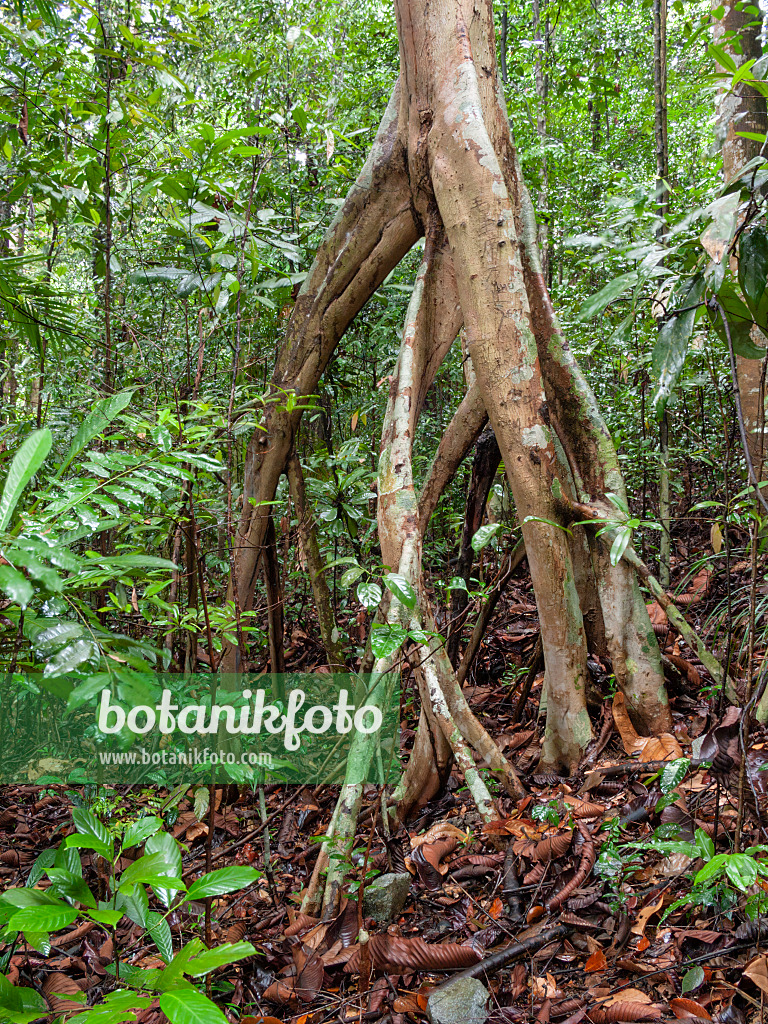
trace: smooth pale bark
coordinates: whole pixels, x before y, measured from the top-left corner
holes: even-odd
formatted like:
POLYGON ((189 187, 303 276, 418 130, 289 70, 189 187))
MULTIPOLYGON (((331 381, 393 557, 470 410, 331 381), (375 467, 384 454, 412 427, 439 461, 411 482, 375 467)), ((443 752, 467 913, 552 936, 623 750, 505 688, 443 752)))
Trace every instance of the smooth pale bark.
MULTIPOLYGON (((443 487, 485 423, 484 405, 495 431, 520 518, 539 610, 546 663, 547 717, 543 764, 572 770, 592 735, 585 704, 586 642, 568 539, 555 441, 558 437, 581 497, 601 498, 607 489, 622 493, 621 477, 608 434, 555 322, 538 262, 535 229, 527 234, 532 209, 519 172, 496 67, 491 0, 443 0, 425 7, 410 0, 396 0, 401 50, 401 80, 384 119, 375 150, 324 243, 297 304, 273 382, 273 396, 295 389, 298 396, 310 394, 349 320, 417 236, 425 233, 433 268, 428 282, 426 267, 414 292, 424 325, 421 345, 404 344, 418 333, 409 321, 390 403, 380 475, 380 526, 383 561, 411 579, 420 596, 421 623, 432 614, 420 581, 422 532, 443 487), (476 379, 447 432, 417 504, 409 458, 416 421, 428 383, 462 320, 476 379)), ((248 607, 264 517, 286 458, 300 412, 270 405, 265 430, 252 441, 240 537, 240 594, 248 607)), ((658 696, 657 647, 636 665, 634 656, 626 659, 624 687, 647 728, 668 722, 668 709, 658 696)), ((633 636, 641 640, 643 608, 634 579, 605 566, 598 573, 602 608, 622 595, 629 623, 615 623, 613 643, 632 650, 633 636)), ((433 669, 458 735, 441 727, 446 738, 479 749, 485 741, 455 695, 455 676, 433 669)), ((422 693, 432 694, 434 679, 421 675, 422 693)), ((433 693, 432 715, 439 720, 437 695, 433 693)), ((413 621, 395 608, 405 626, 413 621)))
MULTIPOLYGON (((715 102, 715 139, 721 150, 724 181, 728 182, 739 176, 743 167, 761 151, 761 143, 754 139, 745 138, 742 133, 754 133, 764 136, 768 127, 765 98, 745 82, 741 82, 733 89, 720 89, 715 102)), ((765 425, 765 360, 747 359, 737 354, 736 360, 742 409, 751 459, 758 481, 763 477, 766 452, 765 425)), ((714 22, 713 32, 714 42, 724 48, 738 67, 748 60, 757 60, 763 55, 759 37, 760 19, 752 11, 740 9, 734 0, 726 0, 722 6, 718 0, 713 0, 713 8, 723 8, 723 15, 714 22), (738 33, 737 40, 731 34, 738 33)), ((761 332, 754 330, 752 339, 755 344, 765 346, 765 339, 761 332)), ((732 265, 735 273, 737 261, 733 258, 732 265)))
POLYGON ((573 769, 592 735, 585 699, 587 649, 567 536, 558 525, 556 458, 522 269, 513 205, 491 132, 501 152, 508 125, 500 121, 490 5, 459 0, 450 4, 450 14, 418 8, 401 0, 397 4, 406 91, 411 96, 408 149, 412 168, 426 148, 435 199, 452 248, 469 349, 483 400, 500 447, 524 535, 539 611, 545 657, 548 713, 542 758, 545 764, 573 769), (422 146, 423 120, 416 114, 430 109, 432 121, 422 146), (478 68, 490 69, 479 77, 478 68))
MULTIPOLYGON (((587 501, 612 492, 626 503, 626 492, 615 448, 592 391, 570 349, 554 313, 538 260, 535 243, 535 217, 514 152, 511 160, 516 184, 524 269, 551 418, 571 470, 573 482, 587 501)), ((612 660, 617 683, 625 694, 631 718, 640 732, 658 734, 672 728, 659 648, 634 570, 623 562, 613 567, 601 543, 590 540, 609 656, 612 660)))

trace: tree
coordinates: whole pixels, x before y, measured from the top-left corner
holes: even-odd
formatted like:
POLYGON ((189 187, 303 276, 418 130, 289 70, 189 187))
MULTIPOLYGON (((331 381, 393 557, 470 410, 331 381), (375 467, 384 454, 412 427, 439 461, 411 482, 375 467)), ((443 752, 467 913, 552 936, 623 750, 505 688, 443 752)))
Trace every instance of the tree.
MULTIPOLYGON (((738 178, 751 160, 761 153, 768 128, 765 97, 750 82, 749 77, 719 91, 716 100, 715 140, 721 151, 724 181, 728 183, 738 178)), ((750 6, 740 0, 731 0, 716 7, 713 35, 715 45, 713 49, 721 71, 732 74, 740 67, 750 70, 763 53, 760 39, 761 21, 750 6)), ((761 480, 765 455, 765 362, 736 353, 736 363, 749 452, 757 478, 761 480)), ((755 328, 752 338, 760 347, 764 346, 763 334, 755 328)))
MULTIPOLYGON (((632 568, 606 551, 590 534, 588 542, 568 525, 584 511, 608 521, 608 539, 616 537, 617 513, 609 494, 622 506, 625 493, 616 455, 591 391, 571 353, 554 314, 539 261, 534 214, 513 143, 497 70, 491 3, 448 0, 437 9, 397 0, 401 72, 368 160, 323 241, 297 299, 273 377, 265 421, 250 441, 236 567, 238 603, 245 610, 251 601, 269 521, 269 504, 290 454, 304 396, 312 395, 344 331, 381 282, 422 236, 425 251, 410 303, 383 431, 379 481, 379 531, 383 562, 408 581, 416 598, 413 610, 394 595, 385 614, 389 622, 429 628, 435 621, 421 579, 421 542, 428 512, 484 425, 486 412, 496 435, 522 528, 539 611, 544 654, 547 721, 542 764, 572 770, 592 737, 586 704, 588 639, 584 621, 601 619, 616 678, 637 726, 647 732, 664 731, 670 721, 658 648, 632 568), (419 501, 410 467, 413 438, 428 387, 463 324, 476 377, 446 433, 419 501), (588 578, 594 574, 601 615, 587 617, 588 578)), ((467 775, 475 769, 467 744, 491 758, 492 767, 511 783, 511 771, 467 708, 447 658, 439 648, 417 668, 423 708, 421 736, 427 723, 440 732, 467 775)), ((225 650, 224 665, 232 671, 243 667, 244 651, 225 650)), ((483 786, 469 784, 486 815, 494 813, 483 786)), ((426 758, 431 744, 420 738, 411 761, 426 758)), ((410 792, 408 772, 402 793, 410 792)))

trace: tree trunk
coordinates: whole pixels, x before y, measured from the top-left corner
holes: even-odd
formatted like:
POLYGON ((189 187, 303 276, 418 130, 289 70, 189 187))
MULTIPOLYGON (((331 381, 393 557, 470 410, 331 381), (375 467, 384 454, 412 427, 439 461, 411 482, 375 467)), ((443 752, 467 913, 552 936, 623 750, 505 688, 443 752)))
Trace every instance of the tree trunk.
MULTIPOLYGON (((569 488, 577 499, 607 507, 606 490, 623 494, 623 483, 610 437, 556 322, 539 260, 535 220, 512 141, 497 69, 491 0, 446 0, 428 5, 396 0, 402 71, 369 160, 325 238, 294 309, 273 381, 273 394, 264 425, 249 445, 244 508, 239 534, 238 587, 244 609, 252 598, 258 551, 275 487, 288 455, 301 410, 285 402, 285 392, 310 395, 350 320, 420 234, 426 234, 425 260, 414 290, 382 437, 378 513, 383 562, 411 580, 419 601, 409 615, 395 600, 387 615, 410 628, 433 628, 433 616, 421 576, 421 537, 441 492, 481 430, 487 413, 495 434, 520 519, 541 622, 547 708, 542 764, 571 771, 592 737, 585 699, 587 646, 568 534, 569 488), (427 388, 462 324, 476 378, 445 434, 419 501, 415 497, 410 464, 413 440, 427 388)), ((650 730, 667 728, 669 721, 658 650, 632 570, 596 556, 593 561, 609 649, 636 724, 650 730)), ((514 774, 466 705, 443 647, 419 644, 415 670, 423 703, 420 729, 436 727, 449 746, 485 818, 496 814, 471 755, 470 747, 514 790, 514 774)), ((400 792, 415 793, 409 769, 400 792)), ((416 745, 421 754, 428 749, 421 733, 416 745)))
MULTIPOLYGON (((721 150, 724 181, 728 182, 738 176, 744 166, 761 151, 761 143, 738 133, 756 133, 764 136, 768 128, 765 98, 745 82, 741 82, 733 89, 721 89, 715 103, 715 139, 721 150)), ((765 456, 765 413, 764 360, 748 359, 736 354, 736 360, 742 408, 751 458, 758 480, 762 479, 765 456)), ((761 58, 760 19, 742 3, 726 0, 721 18, 714 22, 713 39, 730 55, 737 66, 761 58)), ((764 339, 760 331, 754 331, 752 339, 755 344, 764 345, 764 339)), ((722 7, 718 0, 713 0, 713 8, 722 7)))

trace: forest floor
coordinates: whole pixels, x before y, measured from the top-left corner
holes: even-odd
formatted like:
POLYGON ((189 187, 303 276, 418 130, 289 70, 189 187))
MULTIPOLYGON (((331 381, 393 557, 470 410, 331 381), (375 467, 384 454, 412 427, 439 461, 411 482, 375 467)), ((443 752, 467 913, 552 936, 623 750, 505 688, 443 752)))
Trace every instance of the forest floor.
MULTIPOLYGON (((764 732, 751 727, 740 814, 741 716, 709 690, 703 668, 657 612, 651 610, 665 656, 674 723, 673 734, 646 739, 636 735, 619 695, 597 702, 597 687, 610 694, 610 667, 593 658, 595 739, 576 777, 536 774, 540 735, 537 720, 542 674, 529 671, 539 629, 525 566, 504 594, 465 689, 472 707, 518 769, 529 795, 520 801, 500 796, 501 822, 484 827, 455 769, 440 797, 429 802, 396 834, 384 835, 378 787, 366 787, 347 891, 340 914, 325 922, 299 914, 299 903, 338 793, 334 787, 265 786, 270 869, 246 892, 213 900, 213 937, 216 942, 250 941, 258 953, 213 974, 212 996, 231 1016, 255 1024, 423 1020, 431 992, 463 968, 487 985, 491 1022, 607 1022, 665 1019, 717 1020, 732 1024, 759 1016, 768 987, 768 958, 761 943, 760 915, 768 910, 768 886, 758 869, 761 842, 768 840, 765 811, 764 732), (380 871, 411 874, 407 895, 389 920, 369 917, 359 890, 360 879, 380 871), (520 687, 529 675, 534 679, 526 702, 516 716, 520 687), (688 764, 697 751, 712 767, 688 764), (371 937, 363 947, 357 942, 361 924, 371 937)), ((21 785, 0 789, 0 885, 23 886, 36 858, 72 831, 72 806, 85 803, 114 822, 146 809, 163 817, 169 831, 185 846, 183 879, 188 883, 211 865, 265 867, 264 820, 253 793, 232 787, 216 790, 214 812, 199 821, 192 796, 137 787, 95 792, 55 786, 21 785)), ((85 993, 89 1004, 114 986, 115 945, 106 928, 92 922, 55 935, 48 957, 22 942, 0 949, 11 983, 39 986, 55 975, 60 995, 85 993)), ((692 552, 704 550, 710 539, 700 536, 679 543, 674 583, 691 596, 687 616, 697 627, 708 621, 727 589, 723 570, 696 569, 692 552)), ((143 930, 124 917, 115 934, 121 962, 146 968, 164 966, 143 930)), ((323 659, 310 628, 294 625, 287 651, 291 668, 314 668, 323 659)), ((202 934, 203 903, 191 902, 169 918, 174 939, 202 934)), ((749 568, 736 551, 731 559, 731 593, 743 587, 749 568)), ((98 857, 82 850, 87 879, 95 892, 100 883, 98 857)), ((414 707, 405 699, 402 737, 405 748, 413 741, 414 707)), ((135 1018, 146 1024, 164 1019, 155 1000, 135 1018)), ((51 1010, 72 1014, 78 1006, 60 999, 51 1010)))

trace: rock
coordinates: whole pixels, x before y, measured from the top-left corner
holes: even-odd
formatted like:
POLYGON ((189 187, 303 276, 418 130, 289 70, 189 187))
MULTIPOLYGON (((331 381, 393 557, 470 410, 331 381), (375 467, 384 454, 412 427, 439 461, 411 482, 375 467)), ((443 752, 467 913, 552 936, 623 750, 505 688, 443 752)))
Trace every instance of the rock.
POLYGON ((400 914, 406 902, 411 882, 411 874, 407 873, 388 873, 375 878, 365 889, 363 899, 363 915, 374 918, 379 924, 388 923, 400 914))
POLYGON ((478 979, 466 978, 448 983, 445 988, 436 991, 428 998, 426 1011, 430 1024, 484 1024, 488 1016, 486 1007, 490 993, 478 979))

